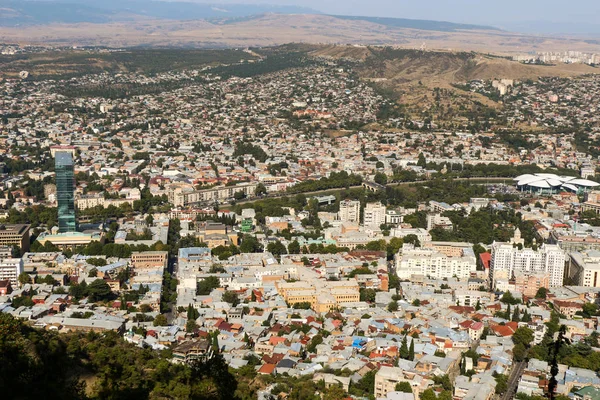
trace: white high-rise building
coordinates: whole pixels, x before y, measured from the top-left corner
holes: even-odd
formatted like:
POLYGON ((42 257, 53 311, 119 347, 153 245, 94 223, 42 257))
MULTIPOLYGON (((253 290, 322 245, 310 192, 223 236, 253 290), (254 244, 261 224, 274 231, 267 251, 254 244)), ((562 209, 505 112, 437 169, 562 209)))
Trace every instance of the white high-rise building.
POLYGON ((498 242, 492 245, 490 268, 490 277, 492 285, 499 279, 511 279, 518 272, 526 275, 543 274, 549 274, 550 287, 558 287, 563 285, 566 256, 565 252, 557 245, 544 244, 539 250, 534 250, 530 248, 519 249, 511 244, 498 242))
POLYGON ((360 201, 352 200, 345 200, 340 202, 339 214, 338 212, 340 221, 344 222, 359 223, 360 219, 360 201))
POLYGON ((379 202, 375 203, 368 203, 364 210, 364 215, 363 222, 365 226, 379 226, 386 223, 386 214, 387 208, 379 202))

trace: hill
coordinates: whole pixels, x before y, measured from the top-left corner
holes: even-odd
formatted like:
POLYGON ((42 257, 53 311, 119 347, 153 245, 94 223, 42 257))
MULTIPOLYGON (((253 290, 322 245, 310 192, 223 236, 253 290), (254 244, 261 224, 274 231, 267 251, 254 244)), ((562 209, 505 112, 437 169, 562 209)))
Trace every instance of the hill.
POLYGON ((599 72, 598 68, 580 64, 560 64, 551 66, 527 65, 497 56, 472 52, 425 51, 387 47, 345 46, 314 46, 308 51, 312 56, 356 61, 354 68, 362 80, 370 81, 389 96, 397 101, 408 115, 415 118, 429 117, 437 121, 446 121, 449 125, 453 119, 472 114, 492 113, 501 108, 501 104, 482 95, 457 89, 456 84, 472 80, 508 79, 523 80, 530 79, 535 80, 542 76, 568 77, 599 72))
POLYGON ((0 43, 6 43, 124 47, 140 46, 213 48, 281 45, 292 42, 335 44, 393 45, 409 48, 444 49, 489 52, 500 54, 518 54, 539 50, 600 52, 600 42, 581 38, 535 36, 503 31, 491 27, 443 22, 401 19, 320 15, 311 10, 281 7, 228 5, 224 8, 191 3, 148 2, 144 0, 131 0, 99 2, 81 0, 74 4, 70 0, 37 2, 16 0, 0 0, 0 43), (140 4, 151 4, 141 8, 140 4))

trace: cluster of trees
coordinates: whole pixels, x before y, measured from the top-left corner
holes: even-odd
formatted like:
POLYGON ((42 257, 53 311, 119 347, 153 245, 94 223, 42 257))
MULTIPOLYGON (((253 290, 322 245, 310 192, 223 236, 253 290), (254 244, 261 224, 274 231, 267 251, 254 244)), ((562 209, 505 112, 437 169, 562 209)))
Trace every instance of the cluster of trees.
POLYGON ((27 398, 96 399, 152 398, 203 399, 225 400, 243 398, 236 390, 238 385, 236 378, 229 371, 227 365, 219 354, 205 363, 198 363, 190 367, 183 365, 175 365, 169 362, 170 351, 160 353, 150 349, 142 349, 126 342, 116 333, 110 332, 99 335, 92 332, 88 334, 63 334, 31 328, 4 312, 0 317, 0 357, 3 361, 0 366, 0 384, 7 393, 21 393, 27 387, 27 398), (94 386, 86 387, 85 381, 95 381, 94 386))
POLYGON ((288 193, 296 193, 311 192, 339 188, 347 188, 361 185, 362 181, 362 177, 353 174, 349 174, 344 171, 339 172, 332 172, 329 177, 324 177, 319 180, 304 181, 287 189, 288 193))
POLYGON ((530 221, 523 221, 519 213, 511 209, 505 210, 497 210, 490 208, 486 208, 471 213, 467 218, 466 214, 462 211, 447 211, 443 215, 449 218, 453 224, 453 230, 446 230, 442 228, 435 228, 431 230, 432 240, 441 241, 463 241, 473 243, 479 243, 490 244, 494 241, 506 242, 512 238, 515 228, 520 228, 526 246, 532 246, 534 237, 534 224, 530 221))
POLYGON ((234 152, 232 156, 234 158, 246 155, 251 155, 255 159, 263 163, 268 159, 268 155, 260 146, 247 142, 238 141, 235 146, 234 152))

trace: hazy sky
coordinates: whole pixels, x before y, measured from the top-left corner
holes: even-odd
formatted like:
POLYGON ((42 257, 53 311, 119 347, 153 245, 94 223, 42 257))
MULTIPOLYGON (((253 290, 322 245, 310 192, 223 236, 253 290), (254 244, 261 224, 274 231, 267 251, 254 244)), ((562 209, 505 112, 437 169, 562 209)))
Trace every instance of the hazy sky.
POLYGON ((285 5, 300 5, 310 7, 325 13, 334 14, 372 16, 385 16, 403 18, 427 19, 479 24, 492 24, 496 26, 509 28, 521 26, 526 28, 530 25, 531 30, 542 29, 549 31, 559 32, 566 28, 574 33, 578 30, 588 31, 590 27, 597 26, 600 32, 600 0, 594 0, 211 0, 191 0, 206 3, 259 3, 285 5))

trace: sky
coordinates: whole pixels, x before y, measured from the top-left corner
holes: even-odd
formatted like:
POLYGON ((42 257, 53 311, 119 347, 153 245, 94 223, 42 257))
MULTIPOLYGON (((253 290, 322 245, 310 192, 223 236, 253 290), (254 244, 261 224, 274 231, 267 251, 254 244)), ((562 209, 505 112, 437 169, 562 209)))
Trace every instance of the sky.
POLYGON ((293 5, 309 7, 328 14, 371 16, 381 16, 401 18, 440 20, 465 23, 491 25, 509 30, 547 33, 584 33, 592 31, 600 33, 600 0, 594 0, 400 0, 190 0, 205 3, 231 3, 293 5))

